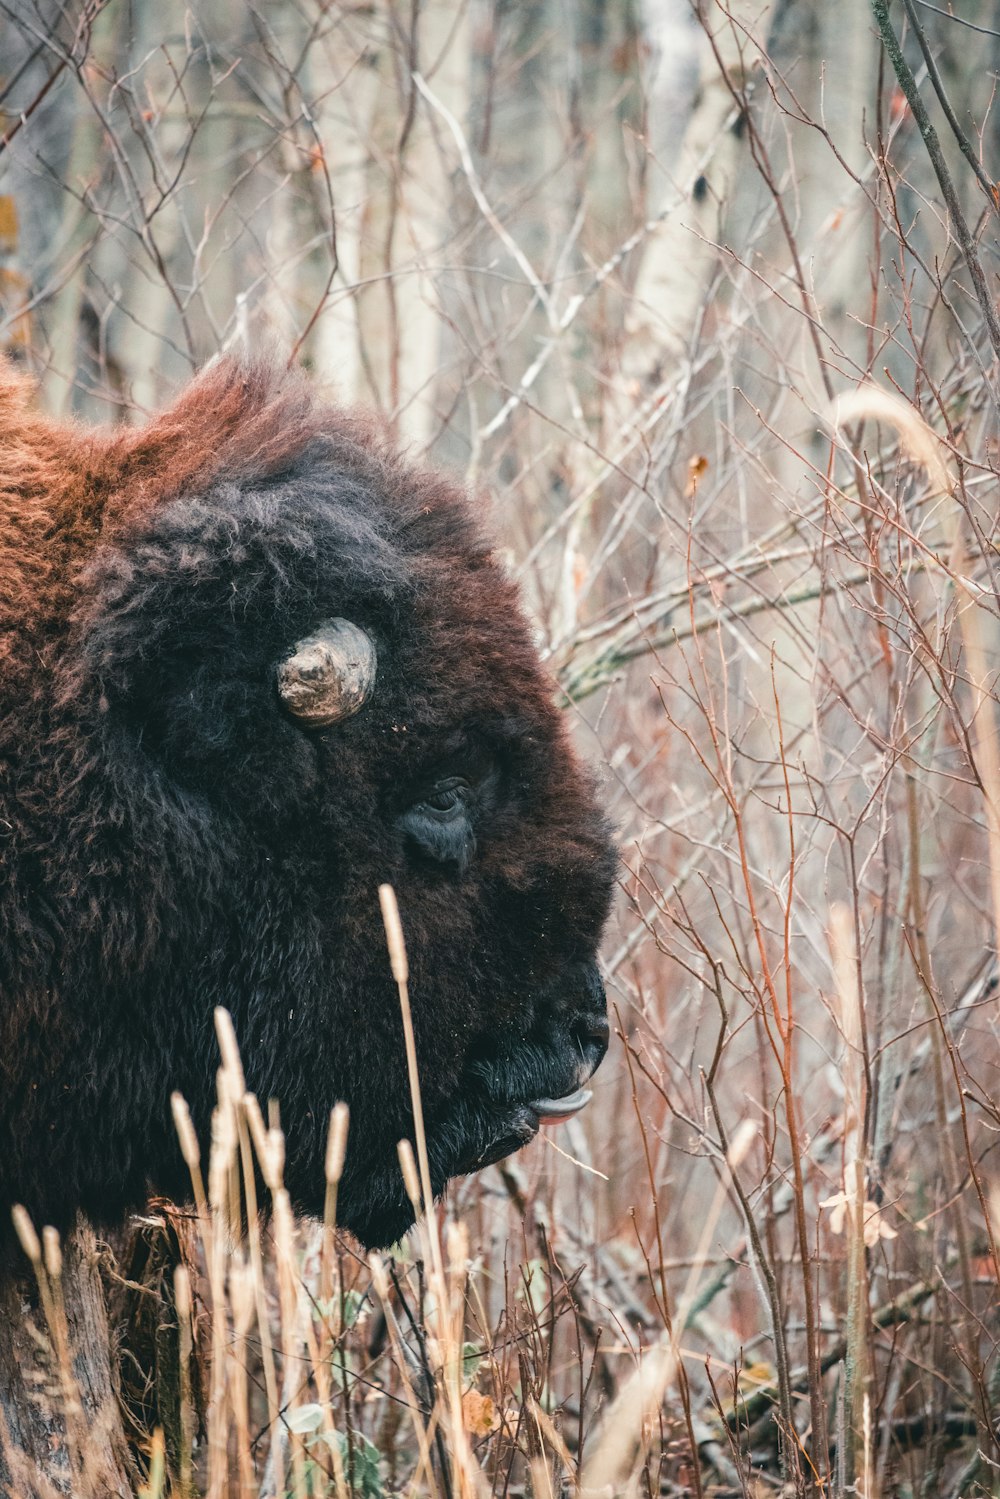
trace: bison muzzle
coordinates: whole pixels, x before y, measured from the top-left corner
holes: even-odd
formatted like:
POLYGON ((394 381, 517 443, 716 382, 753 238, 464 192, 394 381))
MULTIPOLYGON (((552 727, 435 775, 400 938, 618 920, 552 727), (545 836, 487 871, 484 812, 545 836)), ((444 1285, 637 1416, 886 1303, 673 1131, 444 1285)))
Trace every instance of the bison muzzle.
POLYGON ((264 364, 219 360, 169 410, 144 427, 90 432, 32 414, 25 384, 7 370, 0 384, 0 1204, 23 1201, 38 1221, 66 1224, 79 1207, 99 1221, 117 1220, 154 1190, 182 1197, 189 1188, 170 1120, 170 1091, 180 1089, 207 1135, 217 1059, 211 1028, 216 1004, 233 1013, 250 1089, 281 1101, 290 1194, 304 1211, 320 1209, 328 1109, 342 1098, 351 1108, 350 1148, 340 1196, 340 1220, 369 1246, 394 1241, 412 1222, 395 1148, 412 1130, 402 1026, 379 918, 377 885, 395 886, 407 937, 415 1033, 434 1190, 519 1148, 545 1120, 573 1113, 608 1045, 604 997, 594 960, 615 879, 616 856, 589 777, 575 758, 513 586, 480 531, 471 501, 444 477, 409 464, 368 420, 322 405, 303 381, 264 364))

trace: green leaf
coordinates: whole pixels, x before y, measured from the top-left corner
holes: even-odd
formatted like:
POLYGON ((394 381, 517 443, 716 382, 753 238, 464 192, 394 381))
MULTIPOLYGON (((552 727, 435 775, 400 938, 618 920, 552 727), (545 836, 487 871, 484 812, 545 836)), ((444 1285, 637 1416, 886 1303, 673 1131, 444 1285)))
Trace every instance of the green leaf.
POLYGON ((289 1412, 285 1419, 288 1430, 299 1435, 305 1435, 318 1433, 324 1417, 323 1407, 317 1403, 310 1403, 295 1408, 289 1412))
POLYGON ((324 1433, 323 1437, 332 1447, 335 1443, 340 1452, 346 1474, 354 1499, 386 1499, 380 1471, 380 1453, 373 1443, 360 1433, 354 1431, 350 1445, 345 1434, 339 1431, 335 1433, 324 1433))

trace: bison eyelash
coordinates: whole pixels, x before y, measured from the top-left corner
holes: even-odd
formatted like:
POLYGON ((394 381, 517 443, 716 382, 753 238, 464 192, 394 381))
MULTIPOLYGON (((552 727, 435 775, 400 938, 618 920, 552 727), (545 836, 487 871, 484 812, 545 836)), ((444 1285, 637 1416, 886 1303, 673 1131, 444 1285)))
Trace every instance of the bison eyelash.
POLYGON ((424 812, 431 816, 450 819, 463 811, 471 797, 472 789, 468 781, 460 777, 454 777, 437 785, 418 802, 414 809, 424 812))

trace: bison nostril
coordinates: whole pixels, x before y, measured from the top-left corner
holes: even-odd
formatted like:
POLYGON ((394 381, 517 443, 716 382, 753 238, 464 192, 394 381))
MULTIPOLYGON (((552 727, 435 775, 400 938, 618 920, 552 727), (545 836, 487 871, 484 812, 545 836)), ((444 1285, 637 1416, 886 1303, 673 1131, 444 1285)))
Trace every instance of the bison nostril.
POLYGON ((589 1044, 596 1045, 601 1049, 602 1053, 607 1050, 610 1036, 609 1024, 606 1018, 602 1016, 586 1016, 578 1019, 574 1025, 574 1033, 583 1047, 589 1044))

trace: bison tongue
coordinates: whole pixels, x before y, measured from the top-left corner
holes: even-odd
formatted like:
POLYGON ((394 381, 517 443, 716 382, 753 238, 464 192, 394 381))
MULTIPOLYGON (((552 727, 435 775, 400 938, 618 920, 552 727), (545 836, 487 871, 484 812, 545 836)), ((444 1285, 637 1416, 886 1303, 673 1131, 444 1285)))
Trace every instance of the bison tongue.
POLYGON ((538 1115, 540 1124, 559 1123, 581 1111, 592 1099, 592 1091, 586 1088, 580 1088, 561 1098, 543 1098, 532 1101, 530 1107, 538 1115))

